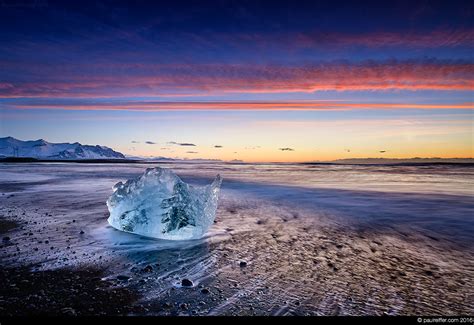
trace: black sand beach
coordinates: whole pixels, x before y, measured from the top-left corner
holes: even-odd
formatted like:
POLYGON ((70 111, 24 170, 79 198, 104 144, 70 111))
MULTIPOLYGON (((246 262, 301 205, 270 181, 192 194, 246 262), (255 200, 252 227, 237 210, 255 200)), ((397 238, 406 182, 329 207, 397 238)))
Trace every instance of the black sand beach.
MULTIPOLYGON (((114 182, 141 172, 140 168, 117 170, 100 178, 93 172, 98 166, 46 165, 30 166, 29 175, 37 175, 34 180, 8 180, 5 172, 0 184, 1 276, 4 280, 0 290, 0 315, 317 315, 449 315, 472 314, 474 303, 474 272, 472 243, 465 242, 466 231, 452 237, 413 218, 412 223, 389 223, 385 220, 358 220, 355 204, 353 218, 349 219, 317 204, 305 206, 305 200, 317 202, 318 192, 309 192, 298 198, 276 201, 248 190, 237 190, 236 177, 228 171, 227 187, 225 175, 216 221, 208 236, 200 240, 180 243, 151 239, 120 232, 106 225, 107 211, 105 203, 114 182)), ((177 170, 194 183, 207 183, 205 174, 203 180, 186 176, 190 171, 177 170)), ((368 212, 384 216, 390 215, 388 210, 364 208, 368 212)), ((459 210, 468 212, 473 207, 468 205, 459 210)), ((266 184, 262 193, 275 186, 266 184)), ((433 212, 433 223, 441 223, 433 212)), ((216 165, 208 173, 215 173, 216 165)))

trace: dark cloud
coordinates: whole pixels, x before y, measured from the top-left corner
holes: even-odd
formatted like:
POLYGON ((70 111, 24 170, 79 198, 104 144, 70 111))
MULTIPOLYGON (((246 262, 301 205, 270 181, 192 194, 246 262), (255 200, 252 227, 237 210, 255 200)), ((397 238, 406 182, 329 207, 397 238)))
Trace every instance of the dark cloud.
POLYGON ((380 150, 379 153, 385 153, 387 151, 385 150, 380 150))
POLYGON ((223 148, 223 146, 219 145, 215 145, 214 148, 223 148))
POLYGON ((292 148, 287 147, 283 148, 279 148, 279 150, 284 151, 296 151, 292 148))
POLYGON ((196 154, 199 152, 193 151, 188 151, 185 153, 192 154, 196 154))
POLYGON ((144 143, 151 145, 157 144, 156 143, 151 141, 147 141, 144 143))
POLYGON ((141 143, 138 141, 133 140, 133 141, 130 142, 136 144, 141 143))
POLYGON ((180 143, 172 141, 167 143, 169 144, 183 146, 196 146, 195 144, 191 143, 180 143))

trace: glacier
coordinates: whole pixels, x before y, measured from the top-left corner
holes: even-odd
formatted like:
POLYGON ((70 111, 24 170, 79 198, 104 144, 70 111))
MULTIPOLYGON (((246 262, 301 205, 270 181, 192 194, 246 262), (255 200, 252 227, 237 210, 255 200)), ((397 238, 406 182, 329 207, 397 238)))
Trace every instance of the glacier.
POLYGON ((119 230, 149 237, 172 240, 185 240, 201 238, 214 222, 222 179, 218 174, 212 184, 201 187, 195 187, 185 183, 171 170, 165 168, 156 167, 146 169, 145 173, 139 177, 128 180, 124 183, 119 182, 113 186, 113 193, 107 201, 109 213, 108 223, 113 227, 119 230))

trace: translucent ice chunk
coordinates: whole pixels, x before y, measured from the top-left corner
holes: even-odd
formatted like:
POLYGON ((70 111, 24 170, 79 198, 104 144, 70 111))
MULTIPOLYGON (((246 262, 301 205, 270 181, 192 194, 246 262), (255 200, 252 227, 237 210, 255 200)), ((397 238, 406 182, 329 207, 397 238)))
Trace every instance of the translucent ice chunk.
POLYGON ((113 187, 114 192, 106 202, 110 213, 108 220, 109 224, 119 230, 151 237, 174 240, 196 239, 202 237, 214 221, 222 178, 218 174, 212 184, 204 187, 194 187, 185 183, 174 173, 170 169, 158 168, 148 168, 143 175, 129 180, 124 183, 120 182, 113 187))

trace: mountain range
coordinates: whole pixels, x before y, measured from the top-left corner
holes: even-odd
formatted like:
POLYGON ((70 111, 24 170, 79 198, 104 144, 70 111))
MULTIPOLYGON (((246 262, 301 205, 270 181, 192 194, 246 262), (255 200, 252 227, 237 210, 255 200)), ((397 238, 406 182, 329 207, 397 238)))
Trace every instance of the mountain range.
POLYGON ((126 159, 123 154, 105 146, 95 145, 83 145, 77 142, 73 143, 54 143, 48 142, 42 139, 26 141, 19 140, 12 137, 0 138, 0 157, 26 157, 40 159, 63 160, 94 159, 126 159))

